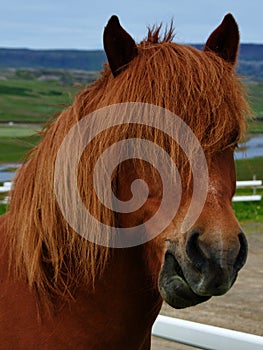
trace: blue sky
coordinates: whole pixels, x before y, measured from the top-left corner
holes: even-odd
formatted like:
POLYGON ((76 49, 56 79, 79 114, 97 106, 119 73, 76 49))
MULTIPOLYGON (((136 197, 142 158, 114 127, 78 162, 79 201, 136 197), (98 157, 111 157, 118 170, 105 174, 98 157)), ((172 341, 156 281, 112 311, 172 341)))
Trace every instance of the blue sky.
POLYGON ((146 35, 147 27, 161 22, 168 23, 173 17, 177 41, 183 43, 203 43, 207 38, 212 30, 219 24, 226 13, 231 12, 235 17, 239 25, 242 42, 251 43, 263 43, 263 29, 262 22, 263 0, 131 0, 96 0, 11 0, 1 1, 0 22, 0 47, 52 48, 83 49, 101 49, 103 28, 112 14, 118 14, 122 24, 137 41, 141 41, 146 35))

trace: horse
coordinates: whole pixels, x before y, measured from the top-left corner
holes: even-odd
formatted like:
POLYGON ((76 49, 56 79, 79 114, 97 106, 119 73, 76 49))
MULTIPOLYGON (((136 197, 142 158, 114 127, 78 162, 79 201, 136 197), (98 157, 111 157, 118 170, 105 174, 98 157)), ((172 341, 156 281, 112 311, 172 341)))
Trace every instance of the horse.
MULTIPOLYGON (((0 349, 80 349, 149 350, 151 345, 151 329, 164 301, 175 308, 185 308, 207 301, 213 296, 223 295, 231 288, 246 260, 248 247, 245 236, 233 212, 231 203, 235 188, 236 178, 233 152, 245 132, 249 108, 243 83, 235 71, 239 45, 239 29, 233 15, 227 14, 219 26, 212 32, 202 50, 186 45, 175 43, 173 23, 161 34, 161 25, 149 28, 147 37, 137 45, 133 38, 121 25, 117 16, 112 16, 103 31, 104 47, 108 61, 97 80, 77 93, 73 102, 43 131, 40 143, 30 153, 16 175, 10 195, 9 209, 0 219, 1 244, 0 255, 1 296, 0 301, 0 349), (127 142, 132 139, 143 140, 145 146, 154 144, 163 149, 177 167, 176 173, 180 178, 181 198, 175 203, 173 195, 154 224, 150 220, 160 208, 165 187, 168 182, 177 188, 177 181, 170 181, 169 167, 163 170, 164 156, 159 152, 156 157, 157 171, 150 160, 137 157, 136 142, 128 146, 134 158, 125 157, 119 164, 115 164, 110 178, 111 192, 124 207, 133 197, 133 186, 136 180, 144 201, 133 210, 114 210, 101 202, 99 194, 95 191, 93 173, 98 161, 106 149, 121 141, 127 142), (101 118, 92 118, 98 112, 103 114, 103 130, 99 130, 78 155, 77 170, 74 174, 82 204, 95 220, 103 223, 104 227, 124 229, 123 237, 136 235, 136 227, 144 227, 143 236, 140 242, 114 246, 114 241, 109 240, 112 229, 102 237, 92 223, 83 225, 87 236, 78 231, 81 220, 79 207, 71 197, 61 198, 56 195, 56 190, 67 192, 72 183, 69 179, 70 163, 60 162, 62 171, 56 171, 58 155, 65 139, 76 125, 80 134, 88 138, 93 128, 80 124, 86 117, 95 125, 101 123, 101 118), (184 151, 188 141, 182 147, 169 133, 176 129, 167 119, 170 112, 182 120, 176 134, 180 136, 182 127, 191 129, 206 161, 199 167, 196 187, 190 157, 184 151), (152 106, 162 110, 159 126, 134 121, 128 106, 152 106), (122 121, 107 125, 111 112, 117 106, 124 106, 127 113, 122 121), (189 223, 187 216, 190 205, 198 215, 189 223), (170 216, 169 223, 162 224, 162 216, 170 216), (72 214, 70 220, 65 217, 65 208, 72 214), (204 201, 202 184, 206 182, 204 201), (193 193, 201 188, 193 201, 193 193), (73 225, 69 221, 77 217, 73 225)), ((71 149, 79 140, 76 132, 64 156, 72 159, 71 149)), ((104 195, 104 185, 98 188, 104 195)))

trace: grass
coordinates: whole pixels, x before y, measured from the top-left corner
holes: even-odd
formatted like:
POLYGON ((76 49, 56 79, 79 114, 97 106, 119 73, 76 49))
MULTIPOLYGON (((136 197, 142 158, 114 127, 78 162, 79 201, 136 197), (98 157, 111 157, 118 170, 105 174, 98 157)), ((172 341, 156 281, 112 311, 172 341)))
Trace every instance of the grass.
POLYGON ((39 131, 39 127, 33 127, 29 126, 25 127, 11 126, 0 126, 0 149, 5 151, 0 153, 0 163, 3 163, 23 161, 26 153, 30 150, 36 145, 37 145, 40 139, 40 135, 35 134, 39 131))
POLYGON ((21 138, 31 136, 39 131, 40 127, 38 126, 23 126, 25 127, 18 126, 12 125, 14 126, 10 126, 2 125, 0 129, 0 138, 21 138))
POLYGON ((4 149, 5 153, 0 152, 0 163, 6 163, 21 162, 25 159, 25 155, 36 145, 37 145, 40 139, 40 136, 33 136, 31 137, 27 137, 7 139, 0 139, 0 149, 4 149))
POLYGON ((40 140, 40 135, 35 135, 39 128, 29 126, 30 123, 37 124, 41 124, 46 122, 59 111, 63 109, 65 105, 70 105, 77 90, 72 84, 63 84, 58 81, 40 81, 36 79, 26 79, 22 77, 18 78, 14 78, 0 81, 0 123, 14 122, 16 125, 9 126, 2 124, 0 127, 0 163, 7 162, 14 162, 23 161, 26 153, 34 147, 40 140), (22 123, 28 125, 21 127, 15 123, 22 123))
POLYGON ((6 211, 6 205, 2 204, 0 204, 0 215, 4 214, 6 211))
POLYGON ((233 203, 233 207, 235 214, 237 218, 241 223, 244 222, 248 221, 259 222, 263 223, 263 200, 259 201, 251 202, 235 202, 233 203))
MULTIPOLYGON (((1 107, 0 114, 0 123, 12 121, 18 123, 42 123, 61 110, 63 106, 71 104, 74 97, 78 89, 73 83, 66 83, 59 80, 40 80, 30 74, 30 77, 19 74, 15 74, 12 78, 0 81, 0 103, 1 107)), ((253 83, 251 81, 248 85, 248 93, 250 102, 255 113, 256 118, 263 118, 263 83, 253 83)), ((249 123, 249 133, 263 133, 263 122, 256 119, 249 123)))
POLYGON ((248 84, 248 91, 249 101, 251 106, 253 110, 255 119, 254 120, 249 122, 249 126, 248 131, 250 133, 263 133, 263 83, 251 82, 249 83, 248 84))
MULTIPOLYGON (((248 221, 259 222, 263 222, 263 199, 261 201, 249 202, 233 202, 233 208, 235 212, 236 216, 241 223, 248 221)), ((263 180, 263 157, 259 157, 259 158, 235 160, 236 168, 237 180, 252 180, 255 174, 257 179, 263 180)), ((238 189, 236 194, 241 195, 252 194, 252 189, 238 189)), ((261 194, 263 198, 263 190, 258 188, 256 191, 257 194, 261 194)))
MULTIPOLYGON (((248 131, 250 134, 263 133, 263 121, 261 121, 256 119, 254 120, 249 122, 248 129, 248 131)), ((263 118, 262 116, 261 118, 263 118)))
POLYGON ((237 180, 243 181, 244 180, 251 180, 253 179, 253 175, 256 175, 257 179, 259 179, 263 180, 263 157, 257 157, 259 158, 235 160, 236 168, 237 180))
MULTIPOLYGON (((249 100, 256 117, 259 118, 263 118, 263 83, 259 83, 253 82, 248 84, 248 90, 249 100)), ((263 128, 262 129, 262 125, 260 125, 260 128, 258 132, 262 132, 263 128)))
POLYGON ((63 108, 63 106, 71 104, 72 101, 77 89, 71 85, 64 85, 56 81, 40 81, 36 79, 26 80, 28 79, 12 79, 0 81, 0 103, 1 107, 0 116, 0 122, 8 122, 10 121, 18 123, 42 123, 47 121, 51 116, 55 114, 63 108))

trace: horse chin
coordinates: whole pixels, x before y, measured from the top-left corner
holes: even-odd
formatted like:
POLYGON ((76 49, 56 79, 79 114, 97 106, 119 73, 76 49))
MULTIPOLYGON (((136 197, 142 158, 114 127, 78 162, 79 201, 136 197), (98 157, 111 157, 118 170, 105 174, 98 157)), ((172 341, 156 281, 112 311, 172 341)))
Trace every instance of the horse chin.
POLYGON ((211 296, 201 296, 193 292, 193 291, 185 279, 181 268, 175 257, 170 253, 166 253, 165 257, 165 261, 159 277, 159 290, 162 297, 169 305, 176 309, 180 309, 196 305, 203 302, 207 301, 211 296))

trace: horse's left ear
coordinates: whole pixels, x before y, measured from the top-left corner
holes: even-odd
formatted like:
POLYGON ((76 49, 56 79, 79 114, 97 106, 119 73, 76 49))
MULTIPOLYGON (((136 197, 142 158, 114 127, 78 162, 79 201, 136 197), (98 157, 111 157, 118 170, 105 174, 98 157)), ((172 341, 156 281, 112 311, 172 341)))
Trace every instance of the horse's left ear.
POLYGON ((205 46, 204 51, 212 51, 222 58, 226 61, 234 65, 236 62, 238 52, 239 44, 239 31, 238 26, 234 18, 231 14, 227 14, 224 18, 222 22, 212 33, 208 39, 205 46))
POLYGON ((117 16, 112 16, 108 22, 105 28, 103 37, 104 47, 108 60, 111 70, 114 76, 116 76, 124 70, 127 65, 133 58, 137 56, 138 50, 135 42, 131 36, 121 27, 119 20, 117 16))

